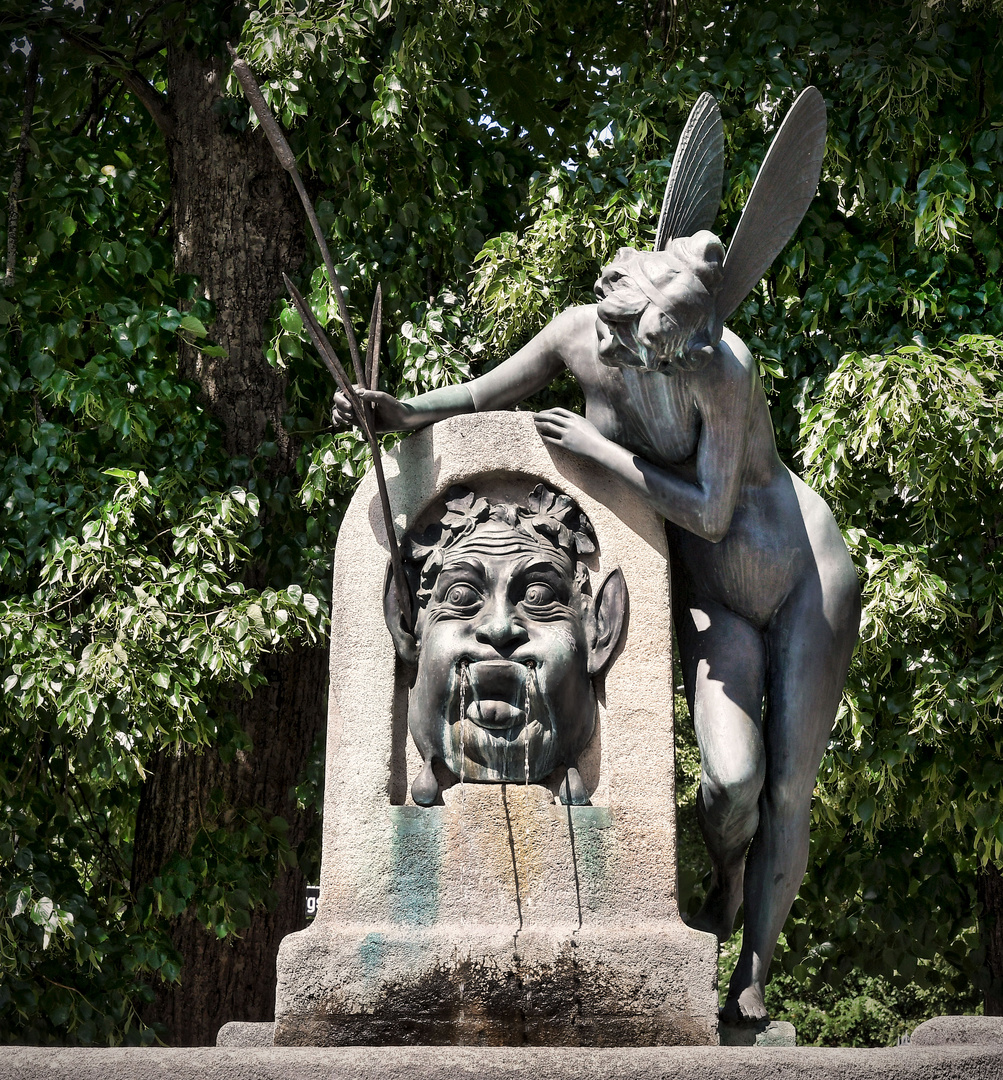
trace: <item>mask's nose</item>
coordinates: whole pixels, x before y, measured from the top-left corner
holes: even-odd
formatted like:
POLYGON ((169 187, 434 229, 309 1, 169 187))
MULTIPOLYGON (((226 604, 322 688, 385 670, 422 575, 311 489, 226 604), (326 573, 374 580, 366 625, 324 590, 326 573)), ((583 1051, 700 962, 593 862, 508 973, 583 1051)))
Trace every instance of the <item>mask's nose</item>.
POLYGON ((506 601, 499 601, 485 610, 482 619, 475 631, 475 638, 480 643, 490 645, 502 655, 507 655, 529 639, 528 629, 521 622, 512 606, 506 601))

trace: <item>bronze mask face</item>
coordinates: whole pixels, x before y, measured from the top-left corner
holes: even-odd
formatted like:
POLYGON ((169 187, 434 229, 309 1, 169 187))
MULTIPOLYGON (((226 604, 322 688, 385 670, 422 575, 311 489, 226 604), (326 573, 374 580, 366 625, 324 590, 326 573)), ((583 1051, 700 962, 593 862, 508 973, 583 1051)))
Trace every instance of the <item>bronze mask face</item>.
POLYGON ((460 781, 538 783, 562 766, 572 768, 595 730, 596 702, 593 678, 608 662, 622 634, 626 595, 619 569, 608 576, 594 598, 590 595, 588 566, 581 560, 596 550, 591 524, 572 500, 540 485, 522 505, 478 499, 472 492, 452 489, 447 498, 445 515, 420 538, 410 538, 404 549, 415 587, 415 626, 412 634, 404 633, 392 588, 387 594, 387 618, 401 657, 415 664, 414 686, 409 697, 408 725, 426 764, 411 790, 416 802, 429 804, 439 792, 431 767, 438 760, 460 781))

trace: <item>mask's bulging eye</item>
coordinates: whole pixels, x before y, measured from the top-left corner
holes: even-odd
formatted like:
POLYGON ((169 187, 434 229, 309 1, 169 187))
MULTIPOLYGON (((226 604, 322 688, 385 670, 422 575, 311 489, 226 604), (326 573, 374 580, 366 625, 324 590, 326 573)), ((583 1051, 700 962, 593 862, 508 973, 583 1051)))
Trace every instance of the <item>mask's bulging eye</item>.
POLYGON ((460 583, 450 587, 445 596, 445 600, 449 605, 460 608, 466 608, 474 605, 479 601, 480 596, 476 589, 469 585, 460 583))
POLYGON ((532 606, 544 606, 554 602, 556 599, 556 595, 551 587, 541 582, 537 582, 529 585, 525 593, 524 599, 526 603, 532 606))

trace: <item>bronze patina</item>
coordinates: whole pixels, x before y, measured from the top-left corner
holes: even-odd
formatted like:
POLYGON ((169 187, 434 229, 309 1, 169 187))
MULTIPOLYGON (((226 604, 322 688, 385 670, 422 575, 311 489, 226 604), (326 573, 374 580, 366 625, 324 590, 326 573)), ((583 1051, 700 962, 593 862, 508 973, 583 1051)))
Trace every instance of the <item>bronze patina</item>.
POLYGON ((400 612, 395 588, 386 589, 386 618, 401 659, 411 667, 414 680, 408 707, 408 726, 425 764, 412 785, 412 796, 418 805, 431 805, 439 795, 438 762, 458 781, 539 783, 562 768, 561 797, 565 803, 587 804, 589 796, 577 768, 577 759, 594 733, 597 707, 594 680, 607 669, 623 632, 627 598, 622 571, 615 569, 604 577, 593 595, 587 558, 596 552, 596 540, 588 518, 571 498, 540 484, 521 502, 487 499, 461 487, 449 490, 442 515, 419 535, 408 535, 403 548, 416 613, 413 630, 400 612))
MULTIPOLYGON (((543 440, 606 468, 641 494, 665 519, 672 569, 674 618, 685 685, 703 762, 697 810, 714 869, 710 889, 694 925, 728 939, 744 902, 743 945, 722 1014, 724 1022, 757 1022, 767 1017, 763 990, 778 937, 803 877, 808 855, 810 804, 817 770, 830 733, 859 626, 860 585, 830 508, 780 461, 756 359, 725 324, 799 226, 817 186, 825 144, 826 111, 820 92, 809 86, 791 107, 765 158, 728 248, 711 232, 721 199, 724 147, 721 111, 708 93, 697 102, 680 139, 664 199, 654 252, 623 249, 595 282, 597 304, 571 308, 557 317, 521 350, 480 379, 401 402, 375 390, 359 391, 382 430, 413 430, 454 413, 508 408, 540 390, 567 368, 585 391, 585 416, 550 408, 534 418, 543 440)), ((338 394, 334 416, 342 423, 352 419, 348 400, 338 394)))

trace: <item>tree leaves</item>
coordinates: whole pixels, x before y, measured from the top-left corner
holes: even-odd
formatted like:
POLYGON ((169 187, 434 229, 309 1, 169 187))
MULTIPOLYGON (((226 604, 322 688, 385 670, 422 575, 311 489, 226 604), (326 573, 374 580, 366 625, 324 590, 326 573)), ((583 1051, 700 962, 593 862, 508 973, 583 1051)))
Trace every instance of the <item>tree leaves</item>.
MULTIPOLYGON (((378 279, 386 297, 384 388, 407 396, 498 362, 567 305, 589 301, 597 272, 620 245, 649 245, 677 134, 694 99, 708 88, 723 106, 728 173, 719 229, 729 238, 775 126, 804 84, 819 85, 830 109, 829 141, 820 191, 798 234, 732 322, 761 362, 782 449, 836 505, 866 587, 865 630, 818 790, 812 863, 778 964, 807 983, 842 982, 851 967, 959 990, 978 967, 971 883, 979 858, 1000 859, 1000 573, 997 556, 1002 298, 997 282, 1003 154, 995 16, 850 3, 835 17, 813 4, 689 5, 673 46, 637 4, 343 4, 309 11, 266 0, 231 25, 211 3, 168 8, 173 33, 219 53, 228 34, 256 67, 312 189, 359 327, 378 279)), ((343 505, 370 458, 361 439, 328 430, 329 380, 312 361, 297 317, 281 302, 266 336, 266 358, 288 372, 288 439, 301 441, 300 487, 269 469, 279 432, 252 459, 231 460, 175 360, 179 335, 214 358, 212 303, 173 270, 163 142, 131 93, 103 99, 91 131, 91 61, 60 37, 54 19, 82 20, 78 5, 57 3, 44 30, 32 5, 15 3, 4 24, 44 44, 30 181, 24 190, 17 282, 0 300, 0 470, 1 792, 0 1011, 6 1038, 91 1042, 153 1039, 137 1017, 151 979, 180 977, 162 921, 192 905, 214 935, 239 933, 253 905, 269 903, 270 872, 291 854, 279 823, 221 803, 198 840, 137 898, 128 887, 132 821, 145 764, 163 742, 241 747, 226 702, 258 679, 257 658, 298 634, 323 634, 329 557, 343 505)), ((161 80, 163 23, 117 4, 102 31, 161 80)), ((300 280, 325 325, 335 313, 316 251, 308 250, 300 280)), ((831 1030, 892 1032, 888 1015, 858 1001, 831 1030)), ((0 87, 5 116, 20 116, 21 54, 14 50, 0 87)), ((219 121, 243 129, 250 120, 234 86, 219 121)), ((566 381, 551 392, 564 405, 577 391, 566 381)))
MULTIPOLYGON (((936 921, 946 887, 955 892, 953 933, 972 925, 973 872, 979 864, 1003 862, 1000 821, 1003 739, 1003 567, 993 538, 998 531, 998 492, 1003 474, 1003 352, 998 338, 971 335, 940 341, 937 348, 912 344, 878 354, 848 353, 830 373, 803 420, 804 454, 810 477, 840 507, 865 588, 861 638, 848 681, 845 710, 836 726, 815 815, 844 847, 867 850, 871 859, 887 860, 888 837, 909 829, 914 857, 935 849, 951 851, 952 861, 927 864, 922 889, 894 892, 884 905, 864 907, 854 940, 840 945, 843 956, 859 958, 887 933, 889 909, 936 921), (855 839, 847 820, 850 815, 864 827, 855 839)), ((939 975, 951 978, 951 964, 963 978, 982 984, 978 952, 948 949, 947 923, 940 924, 939 975)), ((886 971, 927 972, 932 952, 906 935, 891 946, 886 971)), ((850 893, 841 906, 857 909, 859 893, 850 893)))

